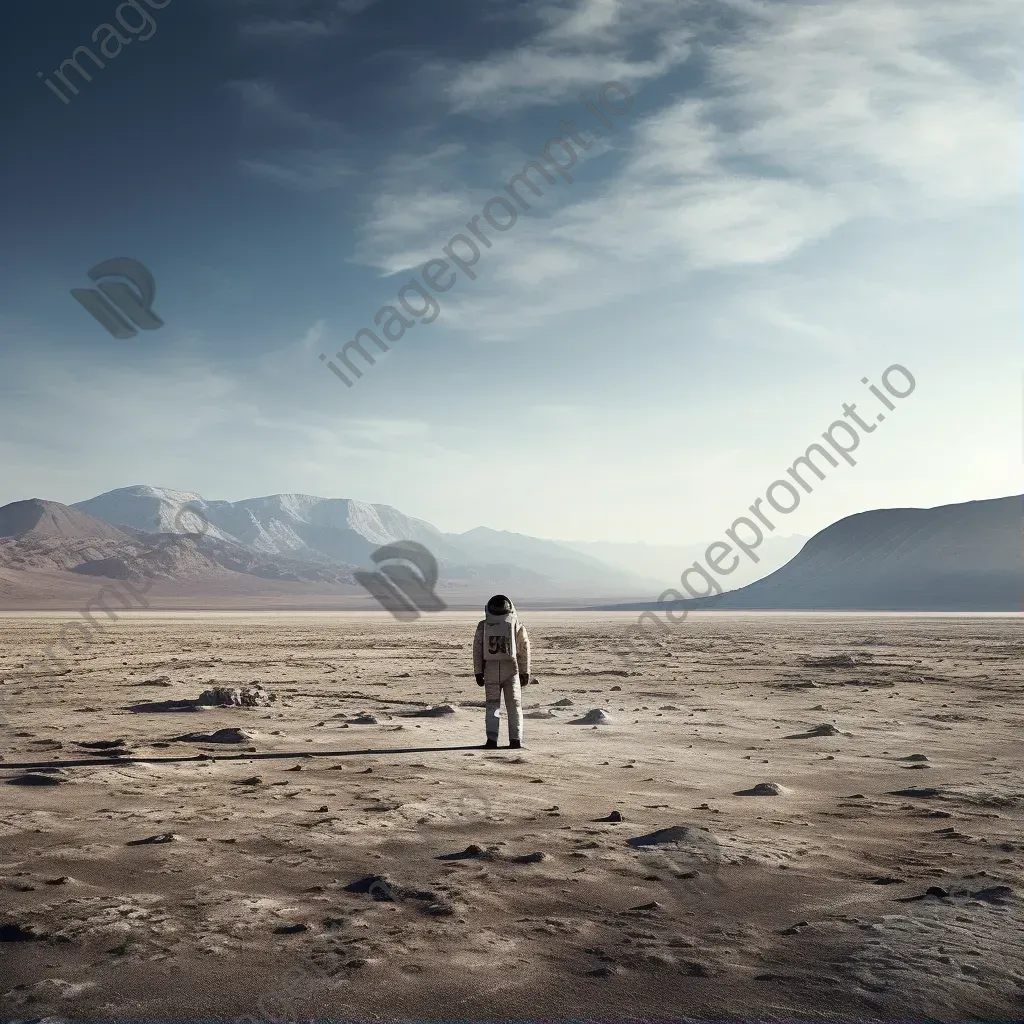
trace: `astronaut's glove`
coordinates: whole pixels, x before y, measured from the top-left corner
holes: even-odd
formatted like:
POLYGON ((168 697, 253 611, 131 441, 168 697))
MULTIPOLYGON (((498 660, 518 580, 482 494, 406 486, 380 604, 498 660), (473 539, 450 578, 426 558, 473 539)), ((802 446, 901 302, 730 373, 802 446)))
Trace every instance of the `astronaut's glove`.
POLYGON ((529 673, 519 673, 519 679, 522 686, 528 686, 531 680, 531 677, 529 673))
POLYGON ((475 678, 478 686, 485 686, 485 678, 483 673, 479 673, 475 675, 475 678))

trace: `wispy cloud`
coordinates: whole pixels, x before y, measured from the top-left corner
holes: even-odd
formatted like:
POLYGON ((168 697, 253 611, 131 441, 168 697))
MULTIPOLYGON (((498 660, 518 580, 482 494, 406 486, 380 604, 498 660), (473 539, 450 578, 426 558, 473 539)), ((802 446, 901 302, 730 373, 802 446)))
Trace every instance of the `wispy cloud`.
POLYGON ((304 335, 300 343, 302 349, 307 352, 316 347, 323 336, 326 326, 326 320, 320 319, 310 326, 304 335))
POLYGON ((325 134, 336 138, 341 132, 341 126, 333 120, 317 117, 286 99, 272 82, 261 80, 234 80, 227 83, 227 87, 235 94, 246 108, 268 120, 287 126, 304 130, 319 137, 325 134))
MULTIPOLYGON (((537 10, 545 26, 533 41, 512 51, 450 69, 449 95, 455 111, 511 102, 543 104, 572 92, 587 74, 599 79, 663 76, 684 57, 683 37, 702 49, 702 77, 690 94, 644 111, 641 101, 618 130, 630 133, 627 157, 593 193, 561 191, 546 214, 531 213, 488 257, 487 279, 448 300, 445 321, 486 337, 533 329, 552 316, 630 295, 667 289, 689 272, 781 263, 853 222, 900 223, 957 216, 961 211, 1009 201, 1019 190, 1018 46, 1024 39, 1024 16, 1017 0, 985 0, 968 8, 948 0, 935 0, 926 7, 903 0, 828 4, 723 0, 735 23, 727 34, 695 4, 583 0, 570 8, 543 5, 537 10), (626 61, 616 54, 656 25, 661 28, 654 59, 626 61), (560 57, 556 42, 571 48, 560 57)), ((424 200, 418 186, 403 195, 394 179, 366 222, 363 247, 380 245, 407 213, 411 227, 424 200)), ((378 265, 399 266, 425 250, 407 245, 377 255, 378 265)))
POLYGON ((553 104, 574 98, 579 89, 613 80, 622 80, 637 85, 660 78, 686 61, 692 52, 691 42, 696 36, 692 4, 654 0, 581 0, 571 7, 544 3, 534 6, 534 16, 545 27, 527 44, 452 68, 441 64, 429 65, 424 72, 444 82, 443 90, 454 112, 482 112, 489 116, 539 104, 553 104), (627 54, 645 45, 653 54, 647 59, 630 58, 627 54))
POLYGON ((351 19, 378 1, 375 0, 288 0, 235 0, 245 9, 247 16, 239 25, 239 35, 248 41, 275 44, 300 44, 316 42, 336 36, 346 31, 351 19))
POLYGON ((279 42, 284 41, 300 42, 328 37, 334 34, 334 28, 326 22, 314 20, 290 20, 269 19, 243 23, 238 30, 243 37, 279 42))
POLYGON ((318 192, 345 187, 356 172, 347 152, 306 150, 285 152, 277 160, 246 158, 241 160, 242 167, 253 175, 281 185, 303 191, 318 192))

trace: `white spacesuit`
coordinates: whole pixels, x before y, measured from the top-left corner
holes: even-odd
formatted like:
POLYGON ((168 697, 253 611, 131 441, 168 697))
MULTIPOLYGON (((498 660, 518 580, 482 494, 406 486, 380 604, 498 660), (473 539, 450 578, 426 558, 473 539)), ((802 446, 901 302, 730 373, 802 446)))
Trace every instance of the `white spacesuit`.
POLYGON ((530 643, 527 631, 520 621, 512 601, 504 595, 496 595, 489 600, 485 609, 485 618, 478 623, 473 645, 474 667, 477 684, 485 687, 486 711, 485 715, 486 747, 497 747, 500 719, 500 702, 504 695, 510 743, 512 749, 522 747, 523 723, 521 687, 530 682, 530 643))

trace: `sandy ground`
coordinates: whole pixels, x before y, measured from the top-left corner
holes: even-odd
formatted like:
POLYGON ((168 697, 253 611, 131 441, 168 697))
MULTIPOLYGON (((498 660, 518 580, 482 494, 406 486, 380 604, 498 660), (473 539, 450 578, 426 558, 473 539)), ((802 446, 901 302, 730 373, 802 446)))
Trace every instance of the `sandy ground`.
POLYGON ((1024 1017, 1024 803, 1022 619, 693 615, 670 636, 651 643, 635 671, 616 656, 629 615, 526 613, 540 684, 527 689, 527 750, 482 751, 483 713, 469 663, 475 615, 443 614, 404 624, 380 615, 138 615, 110 624, 98 643, 79 643, 67 675, 19 670, 59 628, 53 616, 5 616, 0 665, 3 732, 0 808, 0 1019, 524 1019, 1019 1019, 1024 1017), (181 710, 209 685, 246 685, 258 680, 277 698, 270 707, 181 710), (239 743, 213 743, 175 738, 235 726, 247 731, 239 743), (594 708, 607 711, 608 725, 573 724, 594 708), (739 795, 761 783, 775 783, 777 793, 739 795), (453 714, 419 714, 447 702, 453 714))

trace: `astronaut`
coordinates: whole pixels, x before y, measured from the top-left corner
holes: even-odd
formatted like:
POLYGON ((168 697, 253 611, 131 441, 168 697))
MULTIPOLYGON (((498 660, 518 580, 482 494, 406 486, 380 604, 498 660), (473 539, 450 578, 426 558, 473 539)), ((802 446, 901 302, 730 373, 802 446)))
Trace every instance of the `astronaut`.
POLYGON ((486 748, 496 748, 498 744, 501 698, 504 696, 511 750, 522 748, 523 722, 521 687, 530 683, 530 643, 527 631, 519 619, 513 602, 506 595, 496 595, 487 602, 484 619, 478 623, 473 644, 474 668, 477 684, 485 688, 486 710, 485 714, 486 748))

